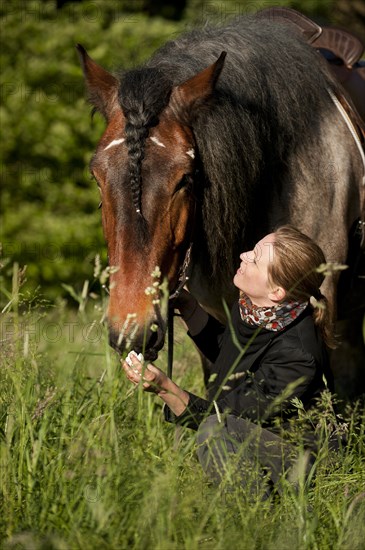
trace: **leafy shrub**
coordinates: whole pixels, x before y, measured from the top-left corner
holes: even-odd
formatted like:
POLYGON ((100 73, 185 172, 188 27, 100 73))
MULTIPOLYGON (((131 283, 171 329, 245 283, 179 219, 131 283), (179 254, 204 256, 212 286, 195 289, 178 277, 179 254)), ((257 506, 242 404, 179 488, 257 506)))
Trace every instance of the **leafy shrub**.
POLYGON ((77 5, 57 11, 50 3, 31 2, 13 3, 2 13, 3 35, 1 90, 3 105, 0 112, 4 139, 0 160, 2 189, 3 222, 2 233, 4 255, 28 265, 28 284, 33 288, 40 284, 50 298, 55 298, 61 291, 60 282, 82 284, 97 253, 106 254, 97 207, 99 195, 88 173, 88 164, 96 144, 104 128, 104 121, 97 115, 91 123, 90 108, 85 100, 83 77, 75 48, 76 43, 81 42, 98 62, 112 71, 120 67, 128 68, 141 62, 180 28, 178 24, 133 13, 123 13, 116 9, 117 2, 96 2, 77 5))

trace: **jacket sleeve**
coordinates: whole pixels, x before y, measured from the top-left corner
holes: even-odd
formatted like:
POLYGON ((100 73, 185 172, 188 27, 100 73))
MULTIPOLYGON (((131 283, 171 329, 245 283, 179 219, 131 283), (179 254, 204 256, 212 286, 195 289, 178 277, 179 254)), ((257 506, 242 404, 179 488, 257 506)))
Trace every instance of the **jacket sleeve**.
POLYGON ((207 323, 200 333, 194 336, 188 333, 198 348, 203 354, 209 360, 214 363, 217 358, 219 354, 224 331, 227 328, 212 316, 210 315, 207 323))
POLYGON ((255 372, 248 372, 242 382, 232 390, 228 391, 229 379, 224 388, 226 394, 222 397, 217 396, 215 404, 209 401, 191 394, 187 408, 179 417, 175 417, 166 406, 165 413, 165 419, 197 430, 201 421, 209 414, 215 414, 217 407, 220 413, 229 413, 246 418, 253 421, 266 421, 278 414, 278 411, 284 411, 290 404, 289 400, 295 397, 300 398, 306 391, 315 377, 317 368, 313 356, 305 352, 300 353, 296 350, 289 349, 285 355, 278 354, 265 357, 255 372))

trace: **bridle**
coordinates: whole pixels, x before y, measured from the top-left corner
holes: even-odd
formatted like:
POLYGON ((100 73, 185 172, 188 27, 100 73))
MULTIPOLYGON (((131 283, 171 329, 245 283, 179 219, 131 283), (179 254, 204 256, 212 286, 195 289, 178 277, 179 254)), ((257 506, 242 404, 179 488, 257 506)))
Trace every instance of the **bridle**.
POLYGON ((174 330, 174 316, 178 316, 180 315, 175 313, 175 301, 186 283, 189 279, 189 276, 191 264, 191 255, 193 244, 191 240, 189 246, 186 252, 184 260, 179 271, 179 275, 177 287, 175 289, 170 295, 168 300, 167 315, 167 322, 165 323, 162 316, 159 303, 161 303, 159 299, 154 302, 153 305, 156 317, 161 326, 167 327, 168 356, 167 373, 168 377, 172 378, 173 360, 174 330))
POLYGON ((174 333, 174 317, 176 315, 174 305, 176 300, 184 286, 189 279, 189 276, 191 264, 191 255, 193 244, 192 240, 187 250, 183 263, 181 267, 177 286, 173 293, 169 297, 167 317, 167 332, 168 340, 167 338, 168 348, 167 375, 170 379, 172 378, 173 362, 174 333))
POLYGON ((172 294, 170 294, 169 299, 170 303, 174 301, 179 295, 184 286, 189 279, 189 270, 191 259, 191 255, 193 244, 191 240, 189 246, 186 252, 184 260, 179 272, 178 284, 176 288, 172 294))
MULTIPOLYGON (((167 371, 167 376, 172 379, 173 363, 174 333, 174 316, 178 316, 180 315, 175 313, 175 302, 189 278, 191 269, 191 259, 193 244, 193 240, 196 217, 196 205, 197 201, 194 197, 194 202, 189 244, 184 259, 179 271, 178 283, 174 291, 169 295, 167 317, 167 342, 168 348, 167 371)), ((197 175, 199 171, 197 168, 195 175, 197 175)))

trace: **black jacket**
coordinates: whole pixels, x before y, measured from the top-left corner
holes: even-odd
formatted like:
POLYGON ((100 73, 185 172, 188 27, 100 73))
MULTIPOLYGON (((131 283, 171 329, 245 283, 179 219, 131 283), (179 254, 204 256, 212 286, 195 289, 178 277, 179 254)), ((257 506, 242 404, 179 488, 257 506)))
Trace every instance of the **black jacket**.
POLYGON ((226 412, 271 426, 278 415, 284 420, 292 415, 294 410, 289 400, 298 396, 306 409, 312 406, 314 401, 326 387, 332 390, 333 381, 329 366, 327 351, 314 324, 310 306, 280 333, 252 327, 241 320, 237 302, 231 310, 231 322, 225 327, 210 316, 207 326, 193 339, 204 355, 213 362, 212 372, 208 389, 208 399, 204 399, 189 393, 190 399, 186 411, 178 417, 174 416, 168 407, 165 407, 165 419, 196 429, 207 414, 216 414, 217 408, 221 412, 226 412))

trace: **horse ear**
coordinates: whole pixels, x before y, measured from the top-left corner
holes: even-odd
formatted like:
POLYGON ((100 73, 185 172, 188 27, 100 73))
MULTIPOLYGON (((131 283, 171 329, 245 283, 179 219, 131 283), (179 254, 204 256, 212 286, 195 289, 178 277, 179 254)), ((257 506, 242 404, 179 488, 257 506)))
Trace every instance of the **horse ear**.
POLYGON ((215 62, 199 73, 178 86, 174 87, 171 96, 169 106, 180 115, 187 111, 188 111, 198 103, 203 102, 211 97, 216 83, 223 68, 225 59, 227 52, 223 51, 215 62))
POLYGON ((95 107, 95 109, 103 115, 107 121, 109 120, 118 107, 118 100, 117 102, 119 84, 118 80, 112 75, 91 59, 82 45, 77 44, 76 48, 77 48, 86 83, 90 103, 95 107))

